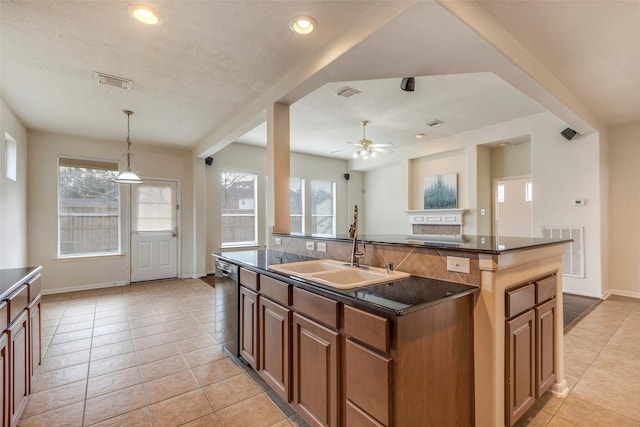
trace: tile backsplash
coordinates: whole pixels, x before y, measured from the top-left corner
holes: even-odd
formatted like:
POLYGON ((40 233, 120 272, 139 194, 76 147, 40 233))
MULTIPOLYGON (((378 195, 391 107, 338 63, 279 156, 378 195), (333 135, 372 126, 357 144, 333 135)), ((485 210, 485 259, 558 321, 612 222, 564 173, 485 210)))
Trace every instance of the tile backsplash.
MULTIPOLYGON (((387 262, 393 263, 394 269, 406 272, 416 276, 425 277, 471 285, 480 286, 479 258, 477 253, 464 251, 414 247, 395 244, 371 244, 367 243, 364 247, 366 256, 360 260, 361 265, 367 265, 384 268, 387 262), (447 256, 465 257, 470 259, 470 274, 447 271, 447 256)), ((308 236, 278 235, 271 234, 267 248, 287 253, 323 259, 332 259, 349 262, 353 243, 342 240, 312 238, 308 236), (317 250, 318 242, 326 243, 326 252, 321 252, 317 250), (314 241, 314 250, 306 250, 306 242, 314 241), (280 244, 275 244, 277 239, 280 244)), ((362 251, 363 243, 358 241, 358 251, 362 251)))

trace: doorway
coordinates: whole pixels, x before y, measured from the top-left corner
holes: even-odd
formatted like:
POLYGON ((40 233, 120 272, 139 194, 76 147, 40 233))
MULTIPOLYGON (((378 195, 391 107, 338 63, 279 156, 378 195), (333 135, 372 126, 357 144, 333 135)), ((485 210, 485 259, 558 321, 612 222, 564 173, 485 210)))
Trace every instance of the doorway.
POLYGON ((532 209, 532 181, 530 177, 518 177, 514 178, 503 178, 495 179, 493 192, 494 196, 494 235, 499 236, 531 237, 533 232, 532 209))
POLYGON ((144 184, 131 185, 131 233, 130 237, 131 247, 131 282, 145 281, 172 278, 178 277, 178 227, 177 222, 179 206, 177 202, 178 198, 178 181, 153 180, 145 179, 144 184))

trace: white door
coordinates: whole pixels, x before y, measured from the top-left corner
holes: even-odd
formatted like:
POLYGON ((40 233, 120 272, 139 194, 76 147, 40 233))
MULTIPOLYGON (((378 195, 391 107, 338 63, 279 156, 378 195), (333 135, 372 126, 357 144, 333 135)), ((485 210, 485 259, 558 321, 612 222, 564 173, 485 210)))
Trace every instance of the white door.
POLYGON ((143 184, 132 185, 131 240, 131 282, 174 278, 178 276, 177 259, 178 238, 177 217, 177 181, 145 180, 143 184))
POLYGON ((530 177, 525 178, 503 179, 499 179, 494 182, 495 218, 495 236, 504 236, 531 237, 533 232, 532 227, 532 182, 530 177))

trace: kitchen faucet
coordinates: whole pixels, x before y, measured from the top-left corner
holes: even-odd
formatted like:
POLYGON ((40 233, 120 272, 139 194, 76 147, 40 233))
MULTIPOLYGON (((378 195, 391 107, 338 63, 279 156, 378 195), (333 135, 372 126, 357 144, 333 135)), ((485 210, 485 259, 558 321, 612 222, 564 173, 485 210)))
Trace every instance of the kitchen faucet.
POLYGON ((353 239, 353 245, 350 262, 350 267, 360 267, 360 258, 363 258, 366 254, 366 247, 363 241, 363 252, 358 252, 357 232, 358 214, 358 210, 357 205, 354 205, 354 213, 353 222, 350 227, 348 233, 349 237, 353 239))

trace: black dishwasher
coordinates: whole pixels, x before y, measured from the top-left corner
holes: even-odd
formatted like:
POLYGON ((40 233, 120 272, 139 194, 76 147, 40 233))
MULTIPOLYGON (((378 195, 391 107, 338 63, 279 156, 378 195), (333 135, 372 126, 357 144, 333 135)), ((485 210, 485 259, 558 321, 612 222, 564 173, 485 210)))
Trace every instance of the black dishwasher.
POLYGON ((223 344, 223 347, 227 352, 236 357, 239 355, 238 342, 238 304, 239 282, 239 266, 216 258, 215 284, 216 294, 216 324, 214 337, 218 342, 223 344))

